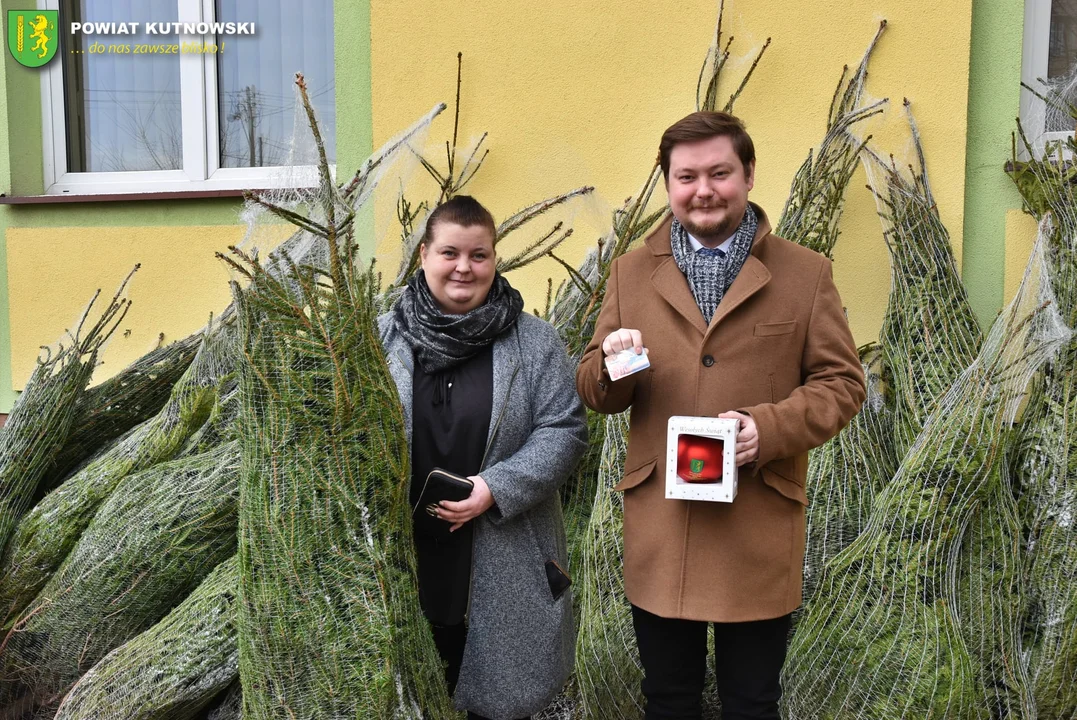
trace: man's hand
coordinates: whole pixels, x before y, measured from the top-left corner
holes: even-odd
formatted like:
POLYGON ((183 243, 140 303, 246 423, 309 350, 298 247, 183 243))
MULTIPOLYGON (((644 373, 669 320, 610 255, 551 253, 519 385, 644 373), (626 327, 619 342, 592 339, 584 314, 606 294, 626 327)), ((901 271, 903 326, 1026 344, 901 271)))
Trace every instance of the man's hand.
POLYGON ((736 458, 736 463, 738 467, 755 461, 759 456, 759 444, 758 433, 755 421, 751 416, 740 412, 731 411, 719 414, 718 418, 737 419, 741 421, 735 444, 736 458))
POLYGON ((481 515, 494 504, 494 498, 485 480, 479 475, 467 477, 475 484, 469 497, 461 501, 443 501, 438 504, 438 517, 451 523, 450 533, 457 530, 470 520, 481 515))
POLYGON ((601 347, 605 356, 609 356, 626 349, 633 348, 638 355, 643 352, 643 344, 640 330, 621 328, 609 334, 602 342, 601 347))

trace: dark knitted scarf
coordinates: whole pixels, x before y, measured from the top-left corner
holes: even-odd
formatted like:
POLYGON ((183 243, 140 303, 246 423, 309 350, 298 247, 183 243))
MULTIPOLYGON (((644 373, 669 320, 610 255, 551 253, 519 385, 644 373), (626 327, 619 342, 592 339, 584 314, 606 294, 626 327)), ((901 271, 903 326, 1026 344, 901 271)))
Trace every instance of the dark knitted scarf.
POLYGON ((424 371, 431 374, 452 368, 462 363, 492 343, 497 336, 514 325, 524 306, 523 298, 500 273, 496 274, 490 290, 483 304, 463 314, 445 314, 437 303, 426 280, 424 272, 420 269, 408 282, 407 288, 395 306, 395 318, 398 329, 413 349, 417 361, 424 371))
POLYGON ((705 320, 709 323, 724 295, 736 278, 750 253, 758 225, 758 219, 751 205, 747 205, 744 216, 724 257, 714 254, 694 251, 687 232, 677 219, 672 220, 671 241, 673 256, 680 270, 685 274, 688 284, 705 320))

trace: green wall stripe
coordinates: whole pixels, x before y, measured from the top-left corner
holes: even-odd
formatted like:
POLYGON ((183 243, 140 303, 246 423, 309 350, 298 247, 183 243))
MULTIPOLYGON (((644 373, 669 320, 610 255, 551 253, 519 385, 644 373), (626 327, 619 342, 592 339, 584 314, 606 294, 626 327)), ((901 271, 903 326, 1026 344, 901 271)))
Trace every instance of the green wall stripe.
MULTIPOLYGON (((335 57, 335 69, 337 80, 337 157, 337 179, 343 181, 350 178, 373 151, 372 75, 371 46, 371 17, 369 0, 361 0, 344 3, 338 0, 334 29, 335 57)), ((368 208, 366 212, 361 212, 356 221, 358 243, 362 252, 371 255, 375 247, 373 214, 368 208)))
POLYGON ((337 165, 338 179, 342 180, 351 176, 373 151, 373 139, 370 5, 368 0, 353 1, 337 0, 334 31, 336 81, 337 85, 337 165))
POLYGON ((1005 266, 1005 218, 1007 211, 1021 206, 1020 198, 1002 167, 1011 154, 1011 135, 1019 112, 1024 13, 1023 3, 1018 0, 973 0, 971 39, 962 272, 972 305, 981 323, 987 327, 1001 308, 1004 298, 1005 266))

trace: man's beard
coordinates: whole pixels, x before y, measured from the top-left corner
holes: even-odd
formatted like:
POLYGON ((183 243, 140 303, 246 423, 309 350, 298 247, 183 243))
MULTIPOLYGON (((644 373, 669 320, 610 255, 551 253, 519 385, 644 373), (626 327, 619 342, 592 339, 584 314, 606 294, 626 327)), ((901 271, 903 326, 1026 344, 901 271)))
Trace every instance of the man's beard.
POLYGON ((727 213, 723 218, 714 222, 703 225, 697 224, 687 219, 678 219, 687 232, 698 240, 707 240, 720 238, 724 239, 730 236, 739 225, 740 219, 735 222, 727 213))

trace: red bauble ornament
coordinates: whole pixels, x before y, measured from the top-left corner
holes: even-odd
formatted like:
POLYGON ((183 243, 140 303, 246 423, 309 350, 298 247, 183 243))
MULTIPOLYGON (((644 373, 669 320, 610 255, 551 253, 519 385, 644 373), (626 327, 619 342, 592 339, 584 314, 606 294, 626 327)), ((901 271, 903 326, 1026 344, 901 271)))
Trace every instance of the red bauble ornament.
POLYGON ((677 476, 688 483, 720 483, 722 479, 724 442, 720 439, 681 433, 678 437, 677 476))

